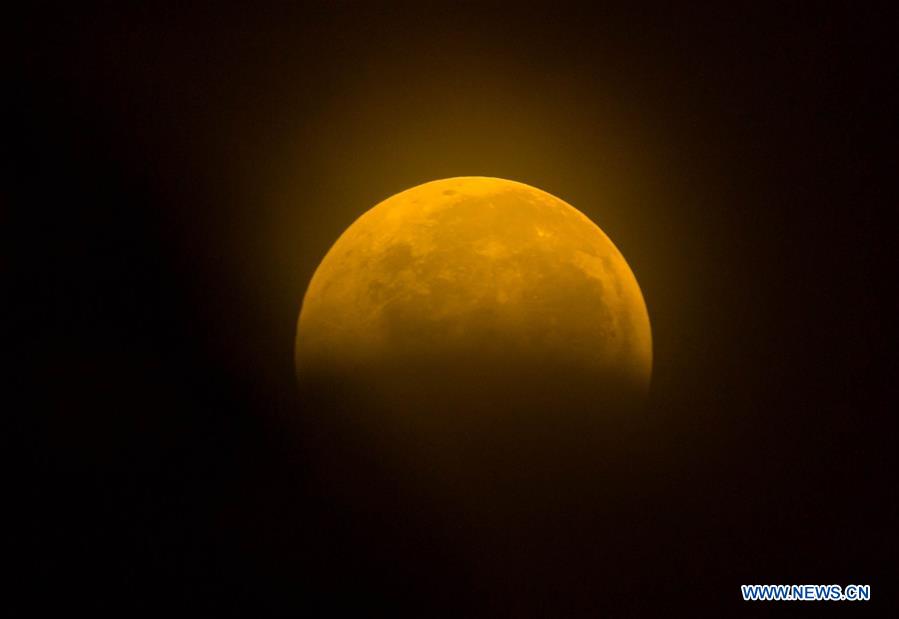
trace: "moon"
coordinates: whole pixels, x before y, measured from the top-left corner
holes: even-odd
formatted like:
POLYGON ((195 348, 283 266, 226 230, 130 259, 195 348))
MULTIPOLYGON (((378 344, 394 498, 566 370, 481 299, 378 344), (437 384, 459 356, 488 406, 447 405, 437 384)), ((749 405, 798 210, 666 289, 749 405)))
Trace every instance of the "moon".
POLYGON ((424 409, 453 401, 454 408, 475 406, 486 399, 493 407, 538 401, 545 406, 571 397, 571 382, 577 383, 578 404, 631 400, 646 392, 652 372, 652 341, 649 316, 638 282, 623 256, 602 230, 577 209, 547 192, 519 182, 491 177, 457 177, 429 182, 398 193, 365 212, 336 241, 317 268, 303 300, 296 333, 295 359, 298 378, 327 374, 346 387, 367 381, 366 398, 393 397, 397 407, 420 401, 424 409))

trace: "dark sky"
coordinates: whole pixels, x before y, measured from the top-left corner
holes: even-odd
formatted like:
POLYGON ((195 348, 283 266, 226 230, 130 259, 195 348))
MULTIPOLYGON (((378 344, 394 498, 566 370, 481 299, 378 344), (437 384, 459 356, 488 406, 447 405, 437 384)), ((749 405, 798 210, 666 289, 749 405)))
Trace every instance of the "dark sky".
POLYGON ((725 617, 741 610, 740 583, 871 583, 873 604, 897 601, 888 574, 897 557, 896 428, 885 290, 894 279, 887 249, 889 199, 876 173, 896 124, 885 95, 895 63, 888 16, 846 5, 843 9, 624 10, 565 6, 486 8, 472 4, 382 9, 322 5, 284 9, 243 8, 34 10, 18 27, 11 104, 13 174, 7 219, 14 390, 6 410, 17 446, 10 502, 17 524, 9 530, 20 565, 11 583, 33 607, 58 604, 127 614, 146 608, 336 616, 340 611, 493 616, 564 616, 612 609, 632 617, 707 607, 725 617), (585 559, 542 549, 540 566, 493 590, 472 566, 477 544, 456 553, 426 514, 409 514, 405 503, 346 494, 316 474, 316 436, 296 424, 323 412, 296 392, 292 362, 295 323, 305 286, 328 247, 354 218, 383 198, 421 182, 456 175, 500 176, 541 187, 583 210, 616 242, 640 280, 654 329, 655 375, 643 433, 597 477, 616 487, 579 527, 585 559))

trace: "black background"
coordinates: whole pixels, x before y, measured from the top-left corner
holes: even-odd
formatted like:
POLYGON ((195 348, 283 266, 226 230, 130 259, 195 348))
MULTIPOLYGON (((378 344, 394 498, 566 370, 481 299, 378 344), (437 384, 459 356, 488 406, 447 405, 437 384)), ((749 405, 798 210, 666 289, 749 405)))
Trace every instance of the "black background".
POLYGON ((585 210, 620 246, 640 279, 653 323, 656 360, 646 454, 633 453, 624 487, 583 545, 599 559, 548 567, 586 581, 596 607, 632 616, 709 609, 726 614, 748 609, 738 595, 742 583, 871 583, 870 611, 895 602, 896 496, 895 411, 887 397, 890 359, 885 288, 893 281, 887 249, 887 197, 875 173, 895 121, 884 97, 894 65, 886 15, 845 10, 720 11, 454 5, 381 9, 347 4, 275 10, 203 8, 38 10, 27 16, 15 39, 18 73, 11 92, 13 181, 6 228, 13 269, 7 295, 16 371, 6 415, 20 451, 11 466, 15 577, 7 582, 32 609, 55 604, 127 614, 150 608, 250 614, 286 613, 334 616, 341 611, 466 615, 567 616, 566 601, 534 596, 519 604, 482 586, 466 563, 433 541, 426 524, 381 523, 322 484, 290 419, 312 414, 295 390, 292 362, 294 327, 305 285, 330 243, 360 212, 392 193, 427 180, 461 174, 509 177, 549 190, 585 210), (617 212, 587 204, 603 183, 617 212))

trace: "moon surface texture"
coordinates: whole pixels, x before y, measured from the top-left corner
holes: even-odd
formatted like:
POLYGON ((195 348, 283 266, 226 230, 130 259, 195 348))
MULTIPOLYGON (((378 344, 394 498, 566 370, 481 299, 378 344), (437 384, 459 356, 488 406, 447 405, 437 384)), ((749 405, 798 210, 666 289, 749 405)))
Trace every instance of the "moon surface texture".
POLYGON ((635 276, 613 242, 581 212, 551 194, 519 182, 487 177, 457 177, 425 183, 390 197, 363 214, 340 236, 316 270, 305 296, 298 323, 295 356, 298 377, 327 376, 348 389, 361 386, 367 397, 392 399, 391 407, 422 405, 476 409, 488 400, 492 406, 537 401, 546 406, 570 400, 575 391, 579 408, 631 400, 645 394, 652 371, 652 345, 648 313, 635 276))

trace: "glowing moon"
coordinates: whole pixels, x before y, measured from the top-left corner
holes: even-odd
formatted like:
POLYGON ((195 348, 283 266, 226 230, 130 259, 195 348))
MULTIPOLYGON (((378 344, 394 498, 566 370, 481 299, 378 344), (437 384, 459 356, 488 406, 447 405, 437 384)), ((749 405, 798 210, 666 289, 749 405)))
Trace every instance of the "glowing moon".
POLYGON ((491 359, 571 367, 593 377, 606 389, 624 380, 644 392, 651 376, 652 348, 649 317, 638 283, 621 253, 604 233, 583 214, 557 197, 522 183, 488 177, 457 177, 425 183, 390 197, 363 214, 338 239, 318 267, 307 290, 299 317, 295 353, 297 373, 324 368, 351 373, 374 367, 414 367, 423 363, 482 364, 491 359))

